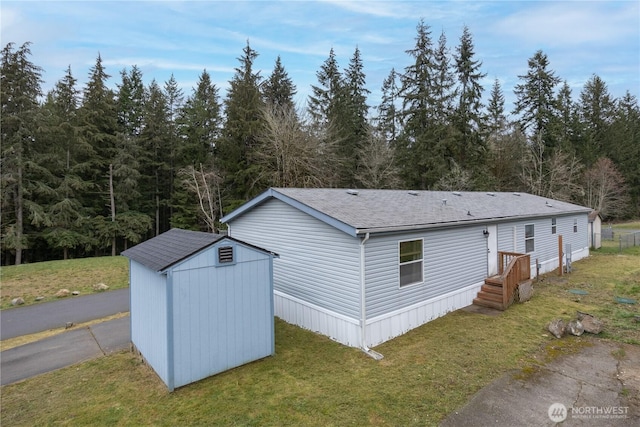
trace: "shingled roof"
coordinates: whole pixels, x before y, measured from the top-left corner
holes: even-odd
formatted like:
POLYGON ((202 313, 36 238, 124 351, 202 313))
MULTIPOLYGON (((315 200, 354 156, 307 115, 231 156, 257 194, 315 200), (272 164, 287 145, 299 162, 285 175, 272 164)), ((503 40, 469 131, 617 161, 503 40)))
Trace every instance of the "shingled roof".
POLYGON ((122 252, 121 255, 125 256, 155 271, 162 271, 182 260, 187 258, 192 255, 226 237, 225 235, 178 229, 172 229, 122 252))
POLYGON ((495 222, 523 218, 546 217, 588 212, 591 210, 582 206, 525 193, 497 192, 408 191, 404 190, 367 190, 278 188, 272 188, 223 218, 222 222, 230 222, 271 198, 278 199, 342 230, 354 236, 366 233, 396 231, 466 224, 476 222, 495 222))

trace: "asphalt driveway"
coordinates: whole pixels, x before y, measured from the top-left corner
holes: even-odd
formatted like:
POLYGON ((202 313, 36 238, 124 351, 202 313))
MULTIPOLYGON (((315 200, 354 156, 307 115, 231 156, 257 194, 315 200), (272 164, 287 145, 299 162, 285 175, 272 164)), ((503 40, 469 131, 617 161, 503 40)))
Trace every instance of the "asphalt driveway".
POLYGON ((26 306, 0 310, 0 340, 4 340, 47 330, 64 327, 69 322, 77 324, 110 316, 116 314, 130 312, 129 289, 125 288, 116 290, 81 296, 71 296, 59 300, 26 306))

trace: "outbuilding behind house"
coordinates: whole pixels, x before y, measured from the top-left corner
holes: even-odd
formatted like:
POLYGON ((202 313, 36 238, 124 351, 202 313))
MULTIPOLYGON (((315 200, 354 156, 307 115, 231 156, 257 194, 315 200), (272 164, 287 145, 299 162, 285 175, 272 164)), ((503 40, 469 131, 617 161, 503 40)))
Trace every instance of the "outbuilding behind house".
POLYGON ((176 388, 243 364, 274 354, 273 261, 276 254, 228 236, 177 229, 173 229, 122 252, 130 260, 131 332, 132 343, 171 391, 176 388))

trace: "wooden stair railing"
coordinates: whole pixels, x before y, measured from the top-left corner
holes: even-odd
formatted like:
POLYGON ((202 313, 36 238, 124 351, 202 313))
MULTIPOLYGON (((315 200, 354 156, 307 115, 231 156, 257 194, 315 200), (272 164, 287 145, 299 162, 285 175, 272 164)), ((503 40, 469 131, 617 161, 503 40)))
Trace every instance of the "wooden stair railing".
POLYGON ((530 280, 530 256, 527 254, 522 254, 510 252, 499 252, 499 274, 485 279, 485 283, 482 287, 476 298, 473 302, 478 305, 504 310, 514 303, 519 283, 530 280))

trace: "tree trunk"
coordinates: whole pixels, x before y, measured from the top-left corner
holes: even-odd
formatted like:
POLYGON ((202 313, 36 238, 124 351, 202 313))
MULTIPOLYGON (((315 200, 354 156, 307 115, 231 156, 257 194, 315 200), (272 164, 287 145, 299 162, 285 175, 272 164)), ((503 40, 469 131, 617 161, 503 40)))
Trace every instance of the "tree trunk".
POLYGON ((16 246, 15 265, 21 265, 22 261, 22 257, 23 223, 23 171, 21 163, 22 159, 21 156, 18 161, 17 178, 17 184, 15 205, 16 217, 16 246))
MULTIPOLYGON (((110 195, 111 215, 111 219, 115 226, 116 218, 116 213, 115 200, 113 184, 113 164, 110 164, 109 169, 109 189, 110 195)), ((116 256, 116 240, 115 229, 112 238, 112 256, 116 256)))

